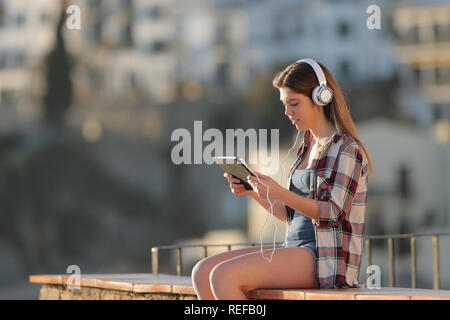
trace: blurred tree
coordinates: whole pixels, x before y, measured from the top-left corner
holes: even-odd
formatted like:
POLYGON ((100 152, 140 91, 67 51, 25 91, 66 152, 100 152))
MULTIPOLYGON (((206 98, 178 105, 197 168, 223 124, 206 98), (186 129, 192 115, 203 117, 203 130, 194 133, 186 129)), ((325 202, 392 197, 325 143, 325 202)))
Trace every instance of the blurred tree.
MULTIPOLYGON (((111 174, 89 151, 90 146, 76 136, 65 135, 65 140, 54 140, 31 151, 21 147, 22 136, 0 134, 0 204, 0 242, 3 246, 11 249, 20 265, 22 273, 34 273, 43 272, 58 273, 74 262, 86 269, 97 270, 121 259, 130 267, 145 269, 148 262, 145 252, 153 245, 170 242, 185 225, 166 225, 167 213, 155 198, 140 188, 124 183, 111 174)), ((11 273, 0 268, 0 281, 14 277, 11 273)), ((2 255, 1 261, 3 266, 6 262, 2 255)))
POLYGON ((65 11, 63 10, 60 15, 59 21, 57 25, 55 46, 50 52, 46 59, 47 72, 46 74, 47 88, 43 98, 44 110, 44 121, 47 126, 60 128, 64 127, 64 117, 66 112, 70 106, 72 98, 72 85, 70 77, 71 65, 70 59, 66 51, 62 32, 65 21, 65 11))

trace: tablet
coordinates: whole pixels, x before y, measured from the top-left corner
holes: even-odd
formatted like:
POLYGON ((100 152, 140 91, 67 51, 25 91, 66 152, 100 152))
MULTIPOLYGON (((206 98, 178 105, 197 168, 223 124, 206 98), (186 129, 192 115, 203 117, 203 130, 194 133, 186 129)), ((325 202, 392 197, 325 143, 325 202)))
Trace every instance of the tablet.
POLYGON ((245 163, 243 160, 235 156, 230 157, 215 157, 216 162, 225 172, 230 174, 239 179, 244 186, 246 190, 254 190, 247 181, 247 176, 249 175, 256 176, 251 170, 245 163))

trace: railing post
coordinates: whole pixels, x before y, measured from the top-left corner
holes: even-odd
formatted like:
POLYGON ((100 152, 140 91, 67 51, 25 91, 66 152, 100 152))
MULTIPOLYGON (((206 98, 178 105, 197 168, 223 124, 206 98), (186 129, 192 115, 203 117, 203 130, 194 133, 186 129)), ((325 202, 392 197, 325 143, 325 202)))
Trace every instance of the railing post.
POLYGON ((440 286, 439 284, 440 280, 439 265, 439 236, 435 234, 432 238, 433 254, 433 289, 438 290, 440 286))
POLYGON ((204 245, 204 258, 206 258, 208 256, 207 251, 207 245, 204 245))
POLYGON ((159 260, 158 262, 159 256, 158 258, 159 252, 158 248, 153 247, 151 251, 152 251, 152 271, 153 275, 158 275, 159 271, 158 269, 159 265, 159 260))
POLYGON ((389 238, 388 239, 389 261, 389 283, 390 287, 395 287, 395 264, 394 245, 393 238, 391 237, 389 238))
POLYGON ((177 275, 180 276, 182 275, 182 264, 181 249, 182 251, 181 247, 178 247, 177 250, 177 275))
POLYGON ((411 279, 412 285, 411 283, 412 288, 416 288, 417 286, 417 279, 416 260, 416 237, 412 236, 410 240, 411 240, 411 279))

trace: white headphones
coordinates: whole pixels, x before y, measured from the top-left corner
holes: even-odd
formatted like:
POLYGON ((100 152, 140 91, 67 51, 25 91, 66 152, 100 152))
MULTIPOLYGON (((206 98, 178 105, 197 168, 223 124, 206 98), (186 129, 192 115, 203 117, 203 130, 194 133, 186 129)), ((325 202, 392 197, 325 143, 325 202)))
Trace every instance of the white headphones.
POLYGON ((314 103, 322 107, 330 103, 333 98, 333 94, 332 90, 328 88, 325 75, 322 69, 318 63, 312 59, 301 59, 296 61, 296 63, 301 63, 303 62, 308 64, 311 66, 315 73, 319 83, 319 86, 315 87, 312 92, 312 99, 314 103))

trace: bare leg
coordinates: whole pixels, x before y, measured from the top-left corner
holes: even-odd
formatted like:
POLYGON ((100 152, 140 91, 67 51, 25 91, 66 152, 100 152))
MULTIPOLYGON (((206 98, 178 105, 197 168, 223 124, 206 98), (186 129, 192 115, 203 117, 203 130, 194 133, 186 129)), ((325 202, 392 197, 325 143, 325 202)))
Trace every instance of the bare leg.
MULTIPOLYGON (((195 265, 192 271, 192 278, 193 286, 199 300, 214 300, 215 298, 211 290, 210 281, 210 275, 211 271, 216 265, 229 259, 244 255, 251 253, 256 253, 262 258, 260 254, 261 246, 256 246, 254 247, 249 247, 240 249, 232 250, 208 257, 201 260, 195 265)), ((269 257, 273 249, 273 246, 263 246, 264 254, 265 257, 269 257)), ((279 247, 277 244, 274 257, 279 247)))
POLYGON ((251 290, 259 288, 317 288, 316 263, 313 257, 309 251, 303 248, 295 247, 289 248, 280 248, 275 251, 271 264, 261 258, 259 253, 250 253, 232 258, 224 261, 216 265, 211 272, 210 281, 211 287, 213 294, 216 299, 247 299, 246 293, 251 290))

